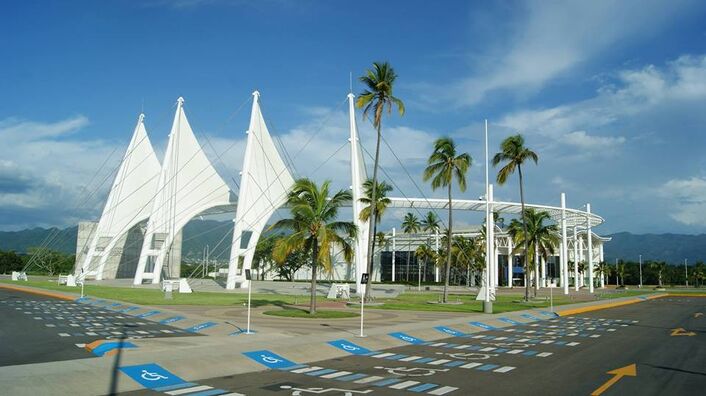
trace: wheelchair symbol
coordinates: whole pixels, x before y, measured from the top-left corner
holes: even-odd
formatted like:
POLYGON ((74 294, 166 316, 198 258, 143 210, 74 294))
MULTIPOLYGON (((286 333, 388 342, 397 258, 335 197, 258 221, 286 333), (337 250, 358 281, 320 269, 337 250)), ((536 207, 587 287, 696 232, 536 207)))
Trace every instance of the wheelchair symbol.
POLYGON ((445 372, 450 369, 423 368, 414 367, 410 368, 402 367, 388 367, 376 366, 375 369, 386 370, 390 374, 401 376, 418 377, 425 376, 429 376, 435 374, 439 372, 445 372))
POLYGON ((359 348, 354 346, 345 344, 341 344, 342 348, 347 351, 354 351, 359 349, 359 348))
POLYGON ((261 356, 263 362, 271 364, 274 364, 282 362, 282 360, 276 358, 268 355, 260 355, 260 358, 261 356))
POLYGON ((412 342, 416 340, 415 338, 407 336, 401 336, 400 338, 405 341, 410 342, 412 342))
POLYGON ((164 380, 168 379, 168 377, 157 373, 146 371, 148 370, 142 370, 141 378, 148 381, 153 381, 164 380))

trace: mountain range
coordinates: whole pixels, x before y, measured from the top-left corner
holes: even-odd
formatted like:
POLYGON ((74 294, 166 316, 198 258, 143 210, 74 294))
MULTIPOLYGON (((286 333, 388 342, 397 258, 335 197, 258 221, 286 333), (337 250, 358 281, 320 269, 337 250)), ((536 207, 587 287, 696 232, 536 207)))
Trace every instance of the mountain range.
MULTIPOLYGON (((685 234, 633 234, 626 231, 609 235, 613 239, 605 244, 604 253, 606 262, 613 262, 616 258, 631 261, 637 261, 640 254, 645 261, 651 260, 664 261, 673 264, 682 264, 685 258, 690 263, 706 260, 706 234, 691 235, 685 234)), ((232 221, 194 220, 186 225, 183 235, 182 255, 185 259, 198 260, 202 258, 205 245, 209 246, 211 259, 224 260, 228 259, 232 235, 232 221)), ((19 253, 26 253, 29 248, 39 246, 46 242, 51 249, 71 254, 75 253, 77 226, 62 229, 52 228, 35 228, 18 231, 0 231, 0 250, 13 250, 19 253)))

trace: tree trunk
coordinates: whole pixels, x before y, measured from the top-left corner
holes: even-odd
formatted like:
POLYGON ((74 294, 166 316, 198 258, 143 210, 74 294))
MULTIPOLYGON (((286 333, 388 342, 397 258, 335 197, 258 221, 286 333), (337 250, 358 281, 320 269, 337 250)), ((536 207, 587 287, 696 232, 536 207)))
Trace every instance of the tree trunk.
POLYGON ((452 227, 452 197, 451 184, 449 181, 448 190, 448 220, 447 243, 447 259, 445 271, 445 275, 443 297, 443 302, 446 303, 448 302, 448 291, 449 281, 451 262, 451 249, 452 227))
POLYGON ((524 250, 524 261, 525 283, 525 301, 529 301, 529 284, 530 276, 529 278, 528 255, 528 251, 527 230, 525 214, 525 206, 523 184, 523 178, 521 169, 521 165, 518 164, 518 171, 520 188, 521 208, 521 216, 524 236, 523 240, 524 250))
POLYGON ((368 243, 369 247, 367 272, 370 278, 368 283, 365 287, 365 297, 366 301, 370 301, 371 293, 373 261, 374 253, 373 251, 375 243, 374 227, 377 219, 376 193, 378 168, 380 148, 381 132, 381 125, 378 123, 377 130, 377 134, 375 155, 373 173, 371 195, 371 208, 369 230, 369 239, 368 243))
POLYGON ((309 311, 310 315, 316 314, 316 288, 317 284, 316 279, 316 272, 318 260, 318 242, 315 240, 312 249, 312 269, 311 290, 310 309, 309 311))

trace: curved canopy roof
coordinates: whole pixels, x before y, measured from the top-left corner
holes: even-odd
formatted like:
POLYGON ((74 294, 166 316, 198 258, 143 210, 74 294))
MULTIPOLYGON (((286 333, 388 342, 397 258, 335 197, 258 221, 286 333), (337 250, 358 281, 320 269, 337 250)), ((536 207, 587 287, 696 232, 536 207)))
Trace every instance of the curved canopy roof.
MULTIPOLYGON (((390 207, 399 208, 448 209, 448 200, 435 198, 404 198, 390 197, 391 202, 390 207)), ((597 226, 604 222, 603 218, 595 214, 590 214, 585 211, 576 209, 565 208, 567 227, 581 226, 585 227, 590 224, 591 228, 597 226)), ((482 200, 463 200, 455 199, 451 201, 453 210, 464 210, 484 212, 485 210, 486 201, 482 200)), ((511 202, 491 201, 492 212, 516 214, 520 214, 521 210, 521 203, 517 202, 511 202)), ((548 212, 552 219, 558 223, 561 221, 562 211, 562 207, 525 203, 525 208, 531 208, 548 212)))

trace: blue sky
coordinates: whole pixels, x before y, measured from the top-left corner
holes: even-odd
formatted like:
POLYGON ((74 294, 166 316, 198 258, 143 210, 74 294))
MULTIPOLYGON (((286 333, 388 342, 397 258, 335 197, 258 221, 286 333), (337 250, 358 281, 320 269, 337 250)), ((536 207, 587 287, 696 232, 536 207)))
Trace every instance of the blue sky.
MULTIPOLYGON (((164 148, 176 97, 185 96, 188 117, 203 144, 207 138, 224 161, 207 148, 222 175, 232 186, 241 165, 250 94, 257 88, 262 94, 263 111, 272 131, 293 152, 314 132, 317 139, 295 159, 298 175, 307 176, 347 141, 345 101, 351 72, 357 77, 375 60, 390 60, 399 75, 395 93, 407 103, 407 115, 385 119, 385 133, 408 170, 420 185, 423 165, 435 137, 450 134, 474 159, 468 191, 458 196, 475 198, 482 193, 482 120, 490 119, 491 151, 509 134, 519 130, 541 157, 539 165, 527 168, 529 202, 558 204, 560 191, 567 192, 569 206, 577 207, 587 202, 608 221, 598 231, 706 233, 706 111, 706 5, 699 1, 487 2, 447 1, 443 2, 149 0, 141 1, 28 1, 5 3, 0 14, 0 180, 0 230, 52 225, 65 226, 99 215, 114 167, 125 149, 139 112, 145 108, 147 129, 158 151, 164 148)), ((404 195, 421 195, 389 152, 383 149, 383 164, 404 195)), ((330 178, 340 187, 347 186, 346 149, 329 160, 317 178, 330 178)), ((498 199, 517 200, 515 180, 495 190, 498 199)), ((360 127, 364 146, 373 148, 371 127, 360 127)), ((394 226, 405 213, 392 212, 383 226, 394 226)), ((444 196, 423 185, 423 195, 444 196)), ((474 216, 460 216, 461 224, 478 221, 474 216)), ((362 88, 354 82, 354 93, 362 88)))

